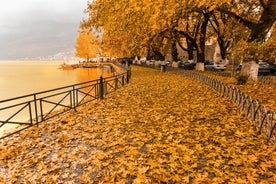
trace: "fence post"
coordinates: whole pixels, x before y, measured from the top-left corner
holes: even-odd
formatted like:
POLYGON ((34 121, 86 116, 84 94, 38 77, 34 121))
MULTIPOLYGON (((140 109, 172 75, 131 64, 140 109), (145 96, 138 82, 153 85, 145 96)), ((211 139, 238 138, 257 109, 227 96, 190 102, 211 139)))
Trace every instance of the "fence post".
POLYGON ((99 95, 100 99, 103 99, 104 97, 104 87, 103 78, 104 77, 100 76, 100 81, 99 86, 100 84, 99 89, 99 95))
POLYGON ((72 94, 73 97, 72 102, 73 100, 72 105, 73 107, 76 112, 77 103, 79 102, 76 102, 77 97, 75 96, 77 95, 76 92, 75 85, 73 85, 73 89, 72 94))
POLYGON ((127 85, 129 83, 130 75, 130 69, 128 67, 127 72, 126 79, 127 85))
POLYGON ((124 86, 125 78, 124 74, 122 77, 122 86, 124 86))
POLYGON ((30 121, 31 125, 33 125, 33 121, 32 114, 31 102, 28 102, 29 110, 30 121))
POLYGON ((127 73, 125 74, 127 74, 126 79, 127 85, 129 81, 129 69, 127 69, 127 73))
MULTIPOLYGON (((38 127, 38 120, 39 122, 38 118, 38 114, 37 103, 37 98, 35 93, 34 95, 34 102, 35 114, 36 124, 38 127)), ((43 108, 41 107, 40 107, 41 109, 43 108)), ((43 115, 42 114, 42 116, 43 116, 43 115)))
POLYGON ((116 75, 115 82, 115 90, 119 89, 118 88, 118 79, 116 75))

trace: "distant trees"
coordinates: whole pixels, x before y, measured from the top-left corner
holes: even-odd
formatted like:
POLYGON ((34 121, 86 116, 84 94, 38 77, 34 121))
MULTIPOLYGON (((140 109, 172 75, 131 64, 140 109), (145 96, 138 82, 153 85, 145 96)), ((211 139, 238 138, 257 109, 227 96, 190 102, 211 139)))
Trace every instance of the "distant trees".
MULTIPOLYGON (((197 51, 197 61, 202 63, 205 59, 204 51, 206 43, 215 39, 218 43, 221 51, 222 59, 226 58, 227 53, 235 40, 237 47, 239 42, 248 44, 244 49, 249 47, 250 43, 257 42, 266 42, 270 40, 265 36, 272 30, 276 17, 276 0, 214 0, 210 1, 194 0, 157 0, 153 1, 149 0, 118 0, 114 1, 104 0, 97 0, 89 3, 86 11, 89 15, 89 18, 83 21, 80 26, 84 30, 91 28, 101 32, 101 49, 110 55, 119 56, 133 57, 137 55, 145 55, 149 58, 163 59, 167 53, 171 53, 174 61, 177 61, 177 45, 188 53, 189 59, 193 59, 194 55, 194 51, 197 51)), ((270 48, 273 43, 267 44, 270 48)))
POLYGON ((88 62, 89 60, 90 59, 96 57, 98 52, 99 47, 98 40, 95 35, 92 31, 84 30, 83 30, 79 32, 78 38, 77 38, 75 47, 76 51, 75 55, 78 57, 86 59, 88 62))

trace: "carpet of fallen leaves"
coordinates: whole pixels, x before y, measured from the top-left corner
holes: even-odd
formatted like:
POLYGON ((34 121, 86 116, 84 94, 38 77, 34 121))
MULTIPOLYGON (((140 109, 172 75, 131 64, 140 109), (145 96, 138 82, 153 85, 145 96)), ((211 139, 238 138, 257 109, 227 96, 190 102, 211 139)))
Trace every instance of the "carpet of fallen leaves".
POLYGON ((212 89, 183 76, 134 66, 132 70, 132 76, 131 83, 116 92, 109 95, 103 100, 95 101, 78 108, 77 112, 72 111, 49 121, 41 123, 38 128, 34 127, 0 141, 0 183, 143 183, 276 183, 276 157, 275 146, 267 143, 263 137, 256 132, 249 122, 228 99, 223 98, 212 89))

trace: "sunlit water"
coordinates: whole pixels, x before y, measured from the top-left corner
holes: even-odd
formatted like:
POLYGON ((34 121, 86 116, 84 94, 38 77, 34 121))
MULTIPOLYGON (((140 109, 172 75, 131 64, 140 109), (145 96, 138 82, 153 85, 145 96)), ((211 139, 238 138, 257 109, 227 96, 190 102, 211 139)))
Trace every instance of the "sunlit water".
MULTIPOLYGON (((59 69, 61 64, 65 61, 0 61, 0 101, 24 95, 35 93, 60 87, 97 79, 102 75, 103 77, 112 75, 110 69, 102 68, 80 68, 72 70, 65 70, 59 69)), ((4 127, 0 127, 0 137, 4 130, 8 129, 10 127, 6 125, 4 127)), ((78 61, 66 61, 66 64, 72 64, 78 61)), ((0 121, 5 119, 1 119, 1 111, 0 114, 0 121)))

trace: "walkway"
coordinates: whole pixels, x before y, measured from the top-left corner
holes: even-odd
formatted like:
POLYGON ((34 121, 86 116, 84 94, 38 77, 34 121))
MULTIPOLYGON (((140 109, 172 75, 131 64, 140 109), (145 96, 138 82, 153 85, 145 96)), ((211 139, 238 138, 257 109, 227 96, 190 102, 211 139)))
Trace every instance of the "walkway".
POLYGON ((276 183, 276 157, 275 146, 267 144, 265 140, 255 131, 248 120, 240 114, 236 107, 227 99, 220 96, 213 89, 184 77, 176 74, 165 73, 155 70, 134 66, 132 70, 132 78, 130 84, 114 93, 107 96, 104 100, 91 103, 77 109, 78 112, 70 112, 48 122, 43 123, 37 128, 32 128, 0 142, 0 183, 19 183, 27 181, 34 183, 94 183, 202 183, 276 183))

